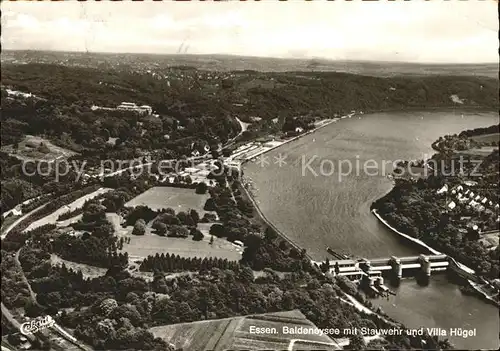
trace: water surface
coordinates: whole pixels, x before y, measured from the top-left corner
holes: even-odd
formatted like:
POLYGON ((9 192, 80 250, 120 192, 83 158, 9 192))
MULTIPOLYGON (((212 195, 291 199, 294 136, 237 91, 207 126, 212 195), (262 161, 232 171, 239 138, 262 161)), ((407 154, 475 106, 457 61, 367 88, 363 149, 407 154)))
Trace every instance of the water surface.
MULTIPOLYGON (((387 257, 393 255, 413 255, 424 251, 409 245, 381 224, 369 210, 371 203, 389 191, 394 184, 386 177, 391 168, 388 164, 399 159, 416 159, 427 158, 432 155, 431 143, 443 135, 458 133, 466 129, 489 126, 498 123, 498 113, 440 111, 418 112, 380 113, 345 119, 267 153, 270 164, 264 167, 250 162, 245 168, 245 175, 253 180, 255 195, 261 209, 267 218, 295 242, 309 252, 314 259, 321 260, 328 258, 327 247, 368 258, 387 257), (286 157, 286 165, 280 166, 274 162, 279 153, 286 157), (370 168, 368 174, 362 170, 366 161, 377 164, 377 168, 370 168), (347 161, 351 162, 354 170, 348 175, 341 176, 339 169, 347 173, 347 161), (317 175, 304 166, 314 157, 310 165, 317 175), (344 166, 335 168, 333 173, 329 165, 339 166, 341 160, 344 166), (320 167, 323 162, 323 172, 329 175, 320 175, 320 167), (383 175, 383 164, 388 165, 383 175)), ((403 281, 396 296, 387 301, 381 300, 377 301, 389 315, 412 327, 476 327, 478 332, 477 338, 450 338, 458 348, 496 348, 498 344, 498 309, 474 297, 462 295, 457 286, 447 282, 445 276, 435 275, 428 287, 421 287, 412 279, 403 281)))
POLYGON ((247 163, 244 174, 252 179, 255 187, 254 193, 261 209, 269 220, 300 246, 305 247, 314 259, 323 260, 327 255, 327 247, 369 258, 386 257, 393 255, 411 255, 420 253, 421 249, 411 248, 382 225, 369 210, 371 203, 389 191, 394 183, 385 175, 390 174, 391 164, 398 159, 414 159, 430 157, 433 153, 430 144, 444 134, 458 133, 466 129, 488 126, 498 123, 498 113, 457 113, 449 112, 420 112, 380 113, 345 119, 272 151, 266 154, 271 164, 262 167, 256 163, 247 163), (285 155, 287 164, 281 167, 273 161, 280 154, 285 155), (348 161, 354 169, 349 175, 342 175, 336 166, 342 164, 344 174, 348 171, 348 161), (369 168, 367 172, 363 172, 363 166, 372 167, 375 163, 379 169, 369 168), (331 171, 330 164, 334 164, 334 172, 331 171), (321 175, 321 163, 325 174, 321 175), (387 171, 383 174, 384 164, 387 171), (309 163, 310 169, 304 166, 309 163))

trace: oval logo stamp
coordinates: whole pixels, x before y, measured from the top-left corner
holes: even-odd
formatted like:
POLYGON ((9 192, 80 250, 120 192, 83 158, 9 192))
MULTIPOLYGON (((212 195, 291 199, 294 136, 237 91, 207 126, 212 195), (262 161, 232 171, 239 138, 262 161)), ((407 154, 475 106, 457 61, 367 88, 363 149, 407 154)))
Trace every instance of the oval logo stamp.
POLYGON ((50 327, 55 324, 55 321, 51 316, 47 315, 42 317, 38 317, 29 321, 22 323, 20 327, 20 332, 25 335, 28 335, 33 334, 41 330, 46 329, 50 327))

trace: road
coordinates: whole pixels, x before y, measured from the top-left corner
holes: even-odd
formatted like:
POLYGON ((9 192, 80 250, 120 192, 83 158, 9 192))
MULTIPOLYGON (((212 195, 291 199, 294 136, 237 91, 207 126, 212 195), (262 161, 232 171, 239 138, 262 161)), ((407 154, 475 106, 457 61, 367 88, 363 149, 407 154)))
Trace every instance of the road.
MULTIPOLYGON (((48 332, 53 337, 58 338, 53 334, 56 333, 62 337, 68 342, 74 345, 79 349, 87 351, 91 351, 92 349, 86 345, 80 342, 56 323, 54 323, 48 332)), ((36 297, 36 293, 33 291, 29 282, 25 275, 19 260, 19 254, 21 250, 20 248, 15 255, 15 261, 19 268, 22 274, 23 281, 27 286, 29 290, 31 298, 35 302, 37 302, 36 297)), ((76 349, 70 345, 63 345, 65 350, 76 349)), ((16 326, 19 330, 20 325, 14 318, 13 320, 18 325, 16 326)), ((7 318, 7 316, 4 312, 4 307, 2 303, 2 312, 7 318)), ((11 313, 7 309, 5 312, 11 313)))
MULTIPOLYGON (((18 330, 20 330, 21 325, 14 317, 7 307, 1 301, 1 311, 3 315, 11 325, 18 330)), ((36 339, 34 335, 28 335, 27 338, 28 339, 32 342, 36 339)))
POLYGON ((84 203, 88 200, 90 200, 98 196, 111 190, 110 188, 99 188, 99 189, 91 193, 84 195, 67 205, 63 206, 56 210, 50 213, 46 216, 31 223, 25 230, 26 231, 32 230, 47 224, 56 224, 59 215, 63 214, 69 211, 73 211, 79 208, 83 207, 84 203))
MULTIPOLYGON (((63 345, 65 350, 76 349, 71 346, 74 345, 79 349, 87 351, 92 351, 92 349, 86 345, 80 342, 61 327, 56 323, 51 327, 51 333, 56 333, 60 335, 68 342, 72 344, 72 345, 67 345, 63 345)), ((45 204, 37 208, 24 215, 17 220, 12 224, 0 235, 3 240, 7 234, 20 223, 31 215, 43 208, 47 204, 45 204)), ((22 278, 29 290, 31 298, 36 302, 36 293, 32 289, 22 269, 19 259, 19 255, 21 248, 15 253, 15 262, 19 267, 22 273, 22 278)), ((8 309, 2 302, 1 305, 1 311, 5 318, 18 330, 20 330, 21 324, 16 320, 12 314, 8 309)), ((27 335, 26 338, 32 342, 37 338, 33 335, 27 335)))
POLYGON ((234 137, 228 140, 224 146, 223 145, 222 149, 225 149, 231 146, 237 138, 243 134, 243 132, 245 132, 250 124, 242 122, 238 117, 235 117, 235 118, 240 125, 241 127, 241 131, 234 137))
MULTIPOLYGON (((26 205, 40 198, 46 194, 44 194, 39 196, 38 196, 24 201, 13 208, 3 213, 2 215, 4 218, 8 216, 10 216, 8 215, 16 210, 23 212, 22 211, 22 206, 25 205, 26 205)), ((49 193, 48 195, 50 195, 49 193)))
POLYGON ((44 204, 25 214, 18 219, 7 228, 0 236, 2 240, 6 237, 9 232, 24 220, 33 214, 40 210, 48 204, 44 204))

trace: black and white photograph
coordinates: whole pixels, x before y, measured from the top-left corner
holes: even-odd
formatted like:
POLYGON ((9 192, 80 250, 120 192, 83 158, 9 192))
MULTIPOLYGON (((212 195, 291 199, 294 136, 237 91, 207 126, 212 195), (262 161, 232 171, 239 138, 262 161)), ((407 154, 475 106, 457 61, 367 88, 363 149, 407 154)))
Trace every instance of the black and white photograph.
POLYGON ((143 351, 497 350, 500 346, 500 227, 499 12, 497 0, 400 0, 122 1, 45 1, 1 1, 0 211, 1 215, 1 350, 72 351, 114 350, 143 351))

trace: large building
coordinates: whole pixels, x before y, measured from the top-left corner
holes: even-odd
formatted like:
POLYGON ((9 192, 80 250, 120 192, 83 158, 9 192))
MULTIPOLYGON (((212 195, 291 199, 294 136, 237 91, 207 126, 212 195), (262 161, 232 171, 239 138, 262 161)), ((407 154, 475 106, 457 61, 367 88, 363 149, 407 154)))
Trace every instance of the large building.
POLYGON ((120 110, 133 111, 142 114, 148 115, 152 114, 152 107, 151 107, 147 105, 138 106, 134 103, 128 102, 122 102, 121 104, 117 106, 117 109, 120 110))

